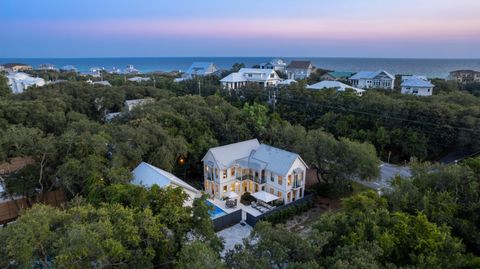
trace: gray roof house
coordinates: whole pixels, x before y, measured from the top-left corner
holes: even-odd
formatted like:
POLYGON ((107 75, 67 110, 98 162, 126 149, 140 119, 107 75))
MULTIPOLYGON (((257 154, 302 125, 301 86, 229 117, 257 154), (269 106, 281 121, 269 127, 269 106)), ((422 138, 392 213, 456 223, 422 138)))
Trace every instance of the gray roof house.
POLYGON ((386 71, 384 70, 380 70, 376 71, 362 71, 357 73, 351 77, 349 79, 352 86, 357 87, 363 89, 377 88, 393 90, 394 86, 395 77, 386 71))
POLYGON ((292 61, 287 67, 286 71, 289 79, 299 80, 308 78, 314 70, 314 68, 311 62, 312 61, 292 61))

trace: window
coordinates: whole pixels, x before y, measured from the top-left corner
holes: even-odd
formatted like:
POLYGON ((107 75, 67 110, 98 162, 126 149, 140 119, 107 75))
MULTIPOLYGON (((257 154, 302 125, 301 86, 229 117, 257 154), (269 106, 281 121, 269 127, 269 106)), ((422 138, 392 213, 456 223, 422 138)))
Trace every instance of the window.
POLYGON ((283 185, 283 177, 282 176, 278 176, 278 183, 279 185, 283 185))
POLYGON ((292 182, 292 178, 291 175, 288 175, 287 185, 290 186, 292 182))
POLYGON ((274 78, 275 76, 272 72, 270 75, 270 78, 274 78))
POLYGON ((230 169, 231 173, 231 177, 234 177, 235 175, 235 168, 232 168, 230 169))
POLYGON ((248 77, 252 78, 250 77, 254 76, 252 74, 248 74, 248 77))
POLYGON ((223 177, 224 179, 227 178, 227 170, 222 170, 223 172, 223 177))
POLYGON ((228 192, 227 191, 227 186, 225 185, 223 189, 224 193, 228 192))
POLYGON ((272 188, 270 188, 270 193, 273 194, 274 194, 274 189, 272 188))
POLYGON ((235 183, 232 183, 231 186, 231 191, 234 192, 235 192, 235 183))
POLYGON ((218 177, 218 170, 219 169, 215 168, 215 177, 218 177))
POLYGON ((274 174, 272 173, 270 173, 270 181, 273 182, 274 182, 274 174))
POLYGON ((278 191, 277 195, 281 201, 282 199, 283 201, 283 193, 280 191, 278 191))

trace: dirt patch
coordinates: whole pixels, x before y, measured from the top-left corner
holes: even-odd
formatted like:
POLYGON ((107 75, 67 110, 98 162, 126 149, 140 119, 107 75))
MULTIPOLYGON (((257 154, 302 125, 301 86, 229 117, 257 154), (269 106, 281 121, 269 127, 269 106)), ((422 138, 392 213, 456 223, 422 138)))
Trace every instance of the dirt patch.
POLYGON ((311 229, 313 224, 317 221, 321 214, 330 211, 337 211, 340 207, 340 200, 332 199, 324 197, 317 197, 315 201, 314 207, 307 211, 301 214, 295 216, 287 220, 285 224, 286 228, 291 231, 299 234, 302 236, 307 236, 311 229))

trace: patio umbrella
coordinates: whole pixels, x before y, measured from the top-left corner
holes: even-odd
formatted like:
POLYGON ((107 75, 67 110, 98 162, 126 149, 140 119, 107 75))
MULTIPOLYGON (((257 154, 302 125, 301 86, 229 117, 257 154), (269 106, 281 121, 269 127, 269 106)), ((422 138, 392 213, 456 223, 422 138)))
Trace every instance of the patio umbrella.
POLYGON ((226 196, 227 198, 231 199, 235 199, 239 197, 240 196, 236 193, 231 191, 227 193, 226 196))

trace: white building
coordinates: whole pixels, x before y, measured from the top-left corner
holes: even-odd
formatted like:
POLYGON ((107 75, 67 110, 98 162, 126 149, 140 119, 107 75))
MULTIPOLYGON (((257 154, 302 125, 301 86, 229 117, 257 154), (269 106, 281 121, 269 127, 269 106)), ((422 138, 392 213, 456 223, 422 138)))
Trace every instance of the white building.
POLYGON ((140 71, 133 67, 135 66, 131 65, 127 65, 127 66, 124 70, 124 74, 139 74, 140 72, 140 71))
POLYGON ((57 71, 57 68, 52 64, 47 63, 45 64, 40 64, 38 70, 47 71, 57 71))
POLYGON ((146 82, 152 80, 148 77, 144 77, 134 76, 136 77, 129 78, 128 81, 139 83, 142 82, 146 82))
POLYGON ((251 83, 260 85, 264 87, 272 87, 277 85, 281 80, 277 73, 272 69, 247 68, 243 68, 236 72, 232 73, 220 80, 223 86, 227 89, 237 89, 251 83))
POLYGON ((125 104, 125 108, 127 112, 133 111, 132 110, 136 107, 141 106, 155 101, 154 100, 153 98, 146 98, 144 99, 138 99, 130 100, 126 100, 124 104, 125 104))
POLYGON ((352 85, 352 86, 364 89, 376 88, 387 89, 393 90, 394 87, 395 77, 387 72, 388 71, 380 70, 378 71, 363 71, 359 72, 354 75, 349 79, 352 85))
POLYGON ((260 69, 272 69, 276 71, 282 72, 286 72, 286 69, 287 65, 282 59, 276 58, 274 59, 273 59, 269 62, 260 64, 260 69))
POLYGON ((214 63, 210 62, 194 62, 185 73, 184 77, 189 79, 192 78, 199 76, 204 76, 211 75, 217 71, 218 69, 216 65, 214 63))
POLYGON ((181 188, 188 196, 187 200, 185 202, 184 206, 192 206, 193 200, 200 197, 201 193, 196 189, 174 175, 166 171, 144 162, 142 162, 132 171, 133 177, 132 183, 136 185, 143 186, 147 188, 151 188, 154 184, 161 188, 165 188, 169 186, 177 188, 181 188))
POLYGON ((347 89, 351 89, 356 92, 357 95, 361 96, 366 91, 361 89, 357 88, 351 86, 338 81, 322 81, 308 86, 307 85, 307 89, 318 90, 331 89, 335 89, 340 92, 343 92, 347 90, 347 89))
POLYGON ((259 143, 258 139, 254 139, 233 144, 212 148, 208 151, 202 160, 204 165, 204 182, 205 192, 217 198, 222 198, 229 192, 234 192, 241 196, 247 192, 254 194, 260 192, 267 192, 278 197, 279 200, 289 203, 296 200, 304 197, 305 187, 306 171, 308 167, 301 157, 297 154, 259 143))
POLYGON ((108 82, 110 81, 97 81, 87 80, 86 82, 93 85, 98 85, 110 87, 113 86, 108 82))
POLYGON ((35 78, 25 73, 19 72, 15 73, 11 73, 7 74, 8 84, 13 94, 16 94, 21 93, 25 90, 32 86, 44 86, 46 83, 44 79, 42 78, 35 78))
POLYGON ((401 93, 404 94, 411 94, 421 96, 430 96, 433 94, 433 90, 434 86, 426 77, 422 76, 403 76, 402 78, 401 89, 401 93))
POLYGON ((312 64, 311 61, 292 61, 287 67, 286 72, 287 70, 288 79, 300 80, 308 78, 314 70, 315 69, 312 64))

